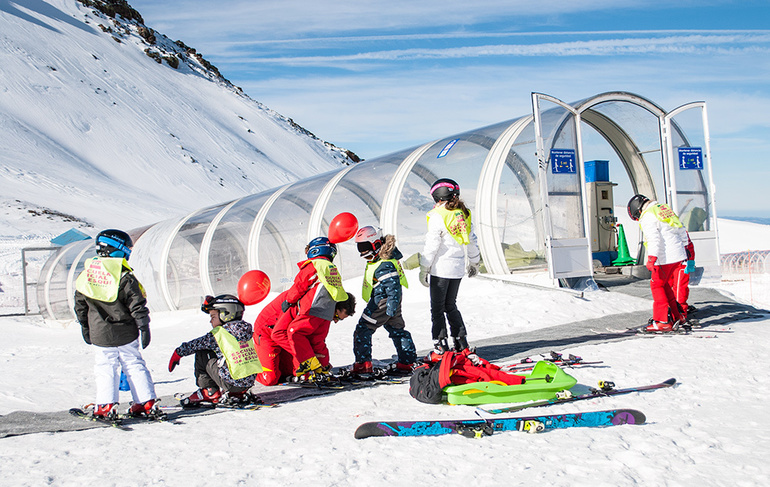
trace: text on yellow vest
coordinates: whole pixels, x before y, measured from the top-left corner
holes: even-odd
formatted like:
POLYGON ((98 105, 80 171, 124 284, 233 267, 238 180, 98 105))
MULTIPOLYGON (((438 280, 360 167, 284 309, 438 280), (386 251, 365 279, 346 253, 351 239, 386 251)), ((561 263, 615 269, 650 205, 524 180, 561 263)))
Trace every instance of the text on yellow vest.
POLYGON ((408 283, 404 273, 400 262, 395 259, 386 259, 375 262, 368 262, 366 266, 362 290, 363 301, 368 302, 371 296, 373 290, 375 277, 374 276, 376 269, 384 262, 391 262, 395 267, 398 274, 400 283, 403 287, 408 288, 408 283))
POLYGON ((431 210, 427 215, 428 220, 432 213, 438 214, 442 219, 448 232, 459 245, 468 245, 470 242, 471 215, 465 215, 462 209, 449 210, 442 206, 438 206, 431 210))
POLYGON ((262 372, 262 368, 254 345, 253 339, 250 338, 242 342, 240 342, 222 326, 217 326, 212 329, 212 333, 225 359, 232 378, 236 380, 255 374, 262 372))

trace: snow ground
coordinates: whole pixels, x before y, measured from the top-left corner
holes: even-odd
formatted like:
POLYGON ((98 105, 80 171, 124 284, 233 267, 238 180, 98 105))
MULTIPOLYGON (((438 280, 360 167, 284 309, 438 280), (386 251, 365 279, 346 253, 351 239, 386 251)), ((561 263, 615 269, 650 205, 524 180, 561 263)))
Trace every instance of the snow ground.
MULTIPOLYGON (((583 387, 593 386, 600 380, 612 380, 620 387, 646 384, 677 377, 678 388, 553 406, 539 410, 543 413, 575 412, 623 407, 639 409, 647 415, 647 425, 594 429, 557 430, 533 436, 514 432, 473 440, 458 436, 353 439, 355 428, 365 421, 477 417, 474 406, 425 405, 408 396, 408 385, 390 385, 306 399, 259 411, 234 411, 184 419, 184 424, 136 425, 131 433, 109 428, 55 434, 43 433, 0 439, 0 485, 211 485, 414 485, 438 483, 445 485, 694 485, 766 485, 770 477, 766 458, 770 448, 770 437, 762 422, 770 337, 770 318, 730 323, 731 333, 714 334, 717 338, 699 339, 694 336, 665 336, 587 345, 572 345, 558 350, 605 362, 599 366, 568 370, 583 387)), ((0 345, 0 415, 16 410, 56 411, 93 400, 92 352, 82 341, 77 324, 43 323, 36 317, 8 317, 0 319, 0 329, 6 338, 0 345)), ((467 322, 470 341, 596 317, 615 312, 650 309, 651 301, 615 293, 593 292, 582 297, 470 278, 461 287, 459 305, 467 322)), ((208 331, 207 318, 198 311, 156 313, 152 317, 153 342, 144 352, 161 396, 195 390, 189 357, 171 374, 166 369, 171 352, 180 343, 208 331)), ((417 284, 405 294, 404 313, 419 350, 430 344, 427 290, 417 284)), ((353 318, 334 325, 328 341, 334 365, 352 363, 353 318)), ((382 329, 375 334, 374 354, 378 358, 389 358, 393 348, 382 329)), ((254 319, 260 305, 248 308, 247 319, 254 319)), ((129 393, 122 393, 123 406, 128 406, 129 393)))

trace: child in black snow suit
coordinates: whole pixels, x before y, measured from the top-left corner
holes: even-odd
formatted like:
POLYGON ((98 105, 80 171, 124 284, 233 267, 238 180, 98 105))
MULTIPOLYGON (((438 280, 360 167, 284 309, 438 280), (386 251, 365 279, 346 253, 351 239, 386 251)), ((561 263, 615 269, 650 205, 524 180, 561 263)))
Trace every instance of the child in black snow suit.
POLYGON ((372 335, 381 325, 386 329, 396 348, 398 361, 393 367, 395 372, 411 373, 416 357, 416 349, 410 332, 406 330, 401 310, 402 287, 409 287, 399 260, 403 256, 395 245, 395 237, 391 235, 382 236, 380 229, 372 226, 365 226, 357 232, 355 239, 361 257, 367 260, 362 292, 367 304, 354 332, 354 346, 355 362, 352 373, 357 374, 373 373, 372 360, 372 335))

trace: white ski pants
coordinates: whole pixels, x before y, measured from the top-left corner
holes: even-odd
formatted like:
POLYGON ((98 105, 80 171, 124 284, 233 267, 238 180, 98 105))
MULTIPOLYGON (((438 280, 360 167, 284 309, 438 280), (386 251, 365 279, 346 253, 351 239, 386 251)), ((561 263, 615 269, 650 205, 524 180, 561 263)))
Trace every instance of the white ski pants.
POLYGON ((134 403, 143 403, 151 399, 157 399, 152 378, 140 351, 139 339, 128 344, 116 347, 103 347, 95 346, 94 359, 95 357, 94 370, 96 381, 96 405, 115 403, 119 402, 119 387, 121 370, 124 372, 130 386, 132 397, 134 403))

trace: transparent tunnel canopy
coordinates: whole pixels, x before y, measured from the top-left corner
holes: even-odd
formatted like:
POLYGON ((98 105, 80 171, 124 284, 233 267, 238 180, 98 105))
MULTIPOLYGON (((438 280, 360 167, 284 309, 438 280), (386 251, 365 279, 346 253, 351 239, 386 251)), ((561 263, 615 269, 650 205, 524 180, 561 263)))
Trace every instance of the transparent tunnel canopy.
POLYGON ((545 247, 542 220, 542 202, 538 181, 538 164, 535 156, 536 150, 532 123, 528 124, 514 141, 506 157, 500 180, 497 208, 497 224, 507 267, 512 270, 545 267, 545 247))
MULTIPOLYGON (((394 235, 405 258, 423 249, 427 214, 435 205, 428 191, 434 180, 447 177, 459 182, 462 200, 471 209, 484 265, 482 273, 552 272, 559 258, 580 259, 567 242, 585 242, 592 217, 587 206, 585 160, 602 159, 609 161, 616 205, 624 205, 633 193, 640 192, 674 205, 693 237, 699 258, 708 265, 719 262, 705 103, 697 101, 668 112, 652 102, 629 92, 609 92, 568 104, 547 95, 533 94, 533 112, 521 117, 461 133, 296 182, 129 232, 135 243, 130 263, 147 292, 149 306, 152 311, 197 308, 204 294, 237 293, 238 280, 247 270, 260 269, 270 276, 273 291, 284 291, 293 281, 306 244, 314 237, 327 235, 330 221, 341 212, 354 213, 360 226, 375 225, 394 235), (670 127, 670 138, 664 135, 662 127, 670 127)), ((37 290, 39 308, 52 319, 71 319, 74 282, 86 259, 94 255, 93 243, 79 242, 61 248, 43 267, 37 290)), ((365 266, 352 239, 338 244, 337 264, 345 280, 362 277, 365 266)), ((578 266, 560 275, 592 278, 591 251, 587 247, 584 267, 578 266)), ((554 285, 572 285, 554 274, 550 274, 554 285)), ((361 289, 348 289, 356 295, 361 289)))
MULTIPOLYGON (((368 226, 381 226, 380 221, 383 201, 390 182, 403 159, 382 158, 372 163, 358 165, 346 173, 338 183, 328 202, 323 214, 322 229, 328 229, 330 223, 335 216, 343 212, 349 212, 355 215, 359 223, 359 227, 368 226)), ((366 261, 360 257, 353 239, 351 241, 338 244, 338 257, 334 260, 344 278, 360 274, 365 266, 366 261)), ((399 247, 401 242, 396 242, 399 247)))
POLYGON ((222 215, 218 223, 213 229, 213 234, 208 252, 208 265, 212 295, 216 295, 232 293, 236 290, 239 278, 249 270, 249 239, 254 221, 258 213, 271 195, 262 193, 240 199, 222 215))
POLYGON ((292 185, 280 194, 268 210, 262 227, 258 234, 258 268, 270 276, 275 291, 284 290, 290 285, 297 270, 296 263, 305 258, 304 249, 309 240, 322 234, 308 236, 308 224, 315 204, 330 175, 325 174, 292 185))

